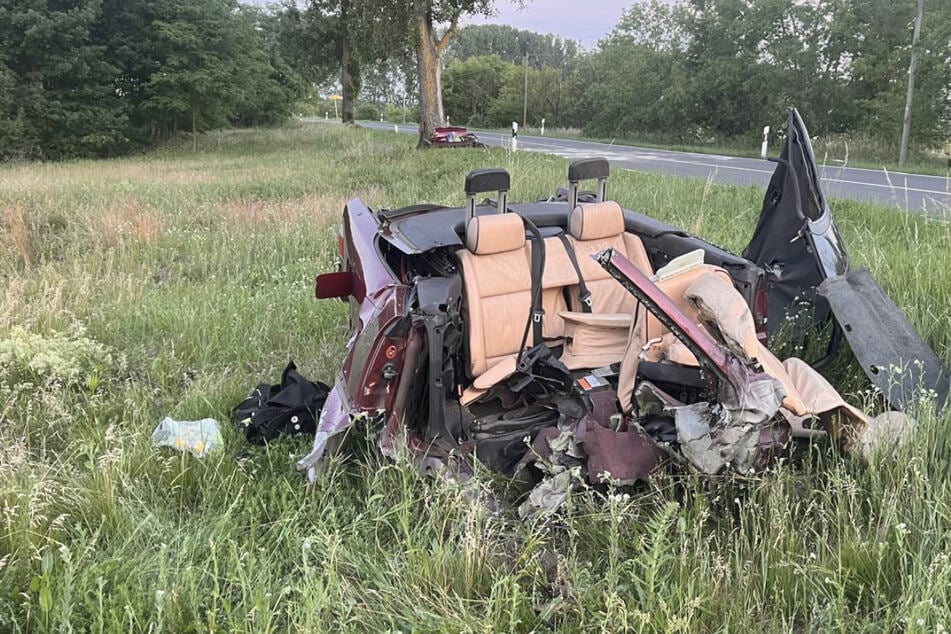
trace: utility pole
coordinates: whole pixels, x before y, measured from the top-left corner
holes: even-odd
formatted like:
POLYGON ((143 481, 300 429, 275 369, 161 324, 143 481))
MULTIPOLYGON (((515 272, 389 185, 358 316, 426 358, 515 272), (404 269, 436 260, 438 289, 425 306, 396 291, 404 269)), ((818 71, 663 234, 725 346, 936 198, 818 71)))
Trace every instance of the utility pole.
POLYGON ((899 165, 904 166, 907 161, 911 130, 913 99, 914 101, 914 89, 918 62, 920 33, 922 25, 924 9, 924 0, 918 0, 917 7, 917 13, 915 21, 908 80, 908 85, 904 115, 900 152, 899 165))
POLYGON ((524 71, 523 116, 522 125, 527 127, 527 115, 528 93, 528 56, 526 52, 523 58, 524 71))

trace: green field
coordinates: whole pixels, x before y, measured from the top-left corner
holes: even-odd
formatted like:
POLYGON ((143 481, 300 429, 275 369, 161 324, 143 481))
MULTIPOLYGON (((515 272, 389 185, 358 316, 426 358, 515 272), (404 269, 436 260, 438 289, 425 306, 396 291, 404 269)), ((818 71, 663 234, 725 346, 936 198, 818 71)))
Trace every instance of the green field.
MULTIPOLYGON (((249 446, 227 426, 230 409, 259 382, 275 380, 291 357, 305 375, 331 382, 347 335, 345 305, 313 300, 313 275, 333 266, 336 228, 344 201, 355 194, 376 207, 420 202, 461 203, 463 177, 473 167, 504 166, 513 174, 512 200, 544 198, 564 181, 566 160, 535 154, 477 150, 417 152, 408 136, 319 125, 207 134, 194 154, 187 143, 123 160, 0 166, 0 631, 60 632, 481 631, 943 631, 951 622, 951 416, 921 418, 914 441, 894 456, 879 455, 868 467, 818 443, 795 465, 780 464, 756 479, 665 477, 630 491, 579 493, 561 515, 536 525, 522 524, 509 505, 494 518, 464 490, 380 458, 364 444, 309 491, 293 464, 309 448, 305 439, 284 439, 265 449, 249 446), (151 447, 150 432, 164 415, 186 420, 210 416, 225 422, 225 450, 203 459, 151 447)), ((947 363, 951 357, 951 226, 853 202, 836 202, 834 211, 855 264, 866 264, 947 363)), ((759 212, 762 191, 621 171, 610 182, 612 198, 737 251, 748 241, 759 212)), ((873 402, 856 368, 842 361, 830 375, 853 403, 873 402)), ((505 482, 481 481, 505 498, 505 482)))

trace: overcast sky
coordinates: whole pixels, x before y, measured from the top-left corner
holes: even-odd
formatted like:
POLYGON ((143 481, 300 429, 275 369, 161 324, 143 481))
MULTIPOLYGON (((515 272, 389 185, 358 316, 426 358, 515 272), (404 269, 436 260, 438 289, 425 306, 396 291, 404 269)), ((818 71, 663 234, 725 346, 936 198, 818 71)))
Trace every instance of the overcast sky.
POLYGON ((528 0, 523 9, 518 9, 510 0, 499 0, 496 4, 496 15, 492 17, 469 18, 466 24, 496 23, 509 25, 545 34, 552 33, 568 38, 578 40, 587 48, 591 48, 617 24, 624 9, 634 4, 637 0, 528 0))

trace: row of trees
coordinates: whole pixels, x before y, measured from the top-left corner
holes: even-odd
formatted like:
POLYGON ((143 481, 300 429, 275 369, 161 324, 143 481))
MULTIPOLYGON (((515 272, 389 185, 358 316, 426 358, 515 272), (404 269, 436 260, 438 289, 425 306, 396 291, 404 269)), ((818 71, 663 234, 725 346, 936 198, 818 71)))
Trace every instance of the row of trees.
POLYGON ((192 133, 224 125, 259 125, 285 120, 301 97, 334 77, 339 78, 344 122, 352 121, 363 76, 374 78, 377 86, 402 74, 404 95, 413 90, 425 136, 443 120, 441 59, 463 16, 490 11, 492 0, 285 0, 266 9, 229 0, 0 0, 0 158, 54 159, 80 155, 107 156, 168 137, 183 129, 192 133))
MULTIPOLYGON (((222 125, 254 125, 280 122, 298 107, 301 97, 340 90, 343 121, 353 122, 360 97, 375 113, 415 106, 422 139, 447 118, 472 125, 506 126, 511 122, 580 128, 592 136, 649 135, 689 143, 716 141, 754 134, 760 125, 780 120, 786 106, 797 105, 817 133, 858 133, 891 141, 900 135, 917 0, 687 0, 635 2, 593 52, 583 52, 574 41, 494 25, 457 28, 467 15, 492 13, 493 0, 285 0, 266 9, 225 0, 0 0, 0 157, 48 158, 114 154, 187 130, 193 133, 222 125)), ((918 143, 932 143, 945 134, 951 83, 951 1, 925 0, 927 7, 919 40, 912 130, 918 143)))
MULTIPOLYGON (((480 46, 467 47, 447 65, 445 76, 446 104, 452 120, 477 125, 506 126, 513 120, 520 120, 527 78, 528 125, 537 125, 544 116, 548 124, 582 129, 589 135, 603 137, 638 135, 690 143, 702 143, 758 134, 763 124, 780 121, 786 106, 797 105, 815 133, 859 134, 885 141, 897 149, 903 118, 917 0, 679 0, 673 3, 653 1, 634 4, 595 51, 536 63, 551 56, 530 56, 527 74, 521 64, 525 54, 489 37, 494 27, 472 27, 480 46)), ((929 146, 947 136, 951 93, 951 1, 927 0, 920 41, 913 110, 913 139, 929 146)))
POLYGON ((299 74, 282 56, 282 16, 228 0, 0 0, 0 158, 56 159, 74 156, 105 156, 117 154, 185 130, 197 131, 225 125, 253 125, 273 123, 287 118, 306 87, 299 74))

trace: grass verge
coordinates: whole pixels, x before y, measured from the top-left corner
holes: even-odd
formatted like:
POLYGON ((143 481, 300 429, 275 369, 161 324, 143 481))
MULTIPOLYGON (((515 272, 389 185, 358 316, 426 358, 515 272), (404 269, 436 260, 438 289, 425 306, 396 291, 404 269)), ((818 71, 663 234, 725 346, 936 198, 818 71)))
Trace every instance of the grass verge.
MULTIPOLYGON (((308 491, 293 465, 307 441, 286 439, 265 448, 249 447, 226 424, 230 410, 258 381, 275 380, 290 357, 306 376, 331 380, 346 339, 346 307, 312 300, 312 275, 333 265, 336 223, 346 197, 359 195, 372 205, 398 206, 423 201, 461 204, 463 175, 473 167, 503 166, 513 174, 513 201, 547 197, 564 179, 566 161, 533 153, 508 154, 500 150, 416 152, 411 137, 333 126, 219 132, 202 139, 199 153, 173 146, 133 159, 0 167, 0 630, 7 631, 655 631, 895 630, 938 631, 951 625, 951 520, 949 418, 923 417, 913 444, 866 467, 820 445, 754 479, 662 478, 631 491, 582 492, 556 520, 534 526, 485 514, 466 491, 362 451, 308 491), (225 423, 225 450, 201 460, 150 447, 149 433, 165 414, 188 420, 210 415, 225 423)), ((946 362, 951 360, 951 234, 948 224, 852 202, 839 202, 834 210, 855 264, 866 264, 946 362)), ((749 239, 763 192, 625 171, 612 178, 611 194, 627 207, 642 210, 738 252, 749 239)), ((870 401, 855 367, 842 362, 833 374, 852 402, 870 401)))

